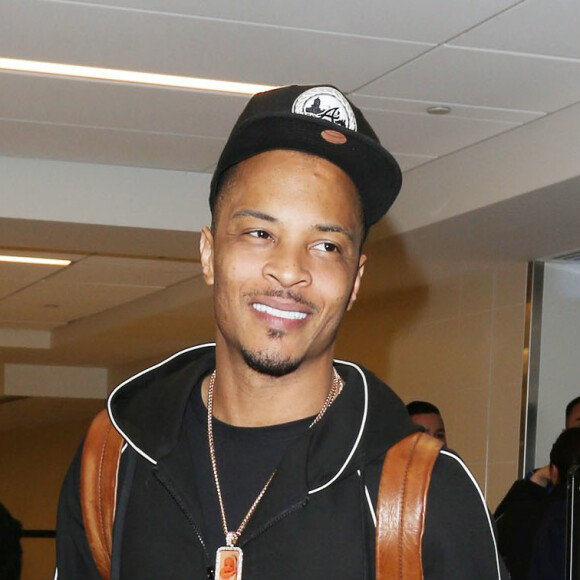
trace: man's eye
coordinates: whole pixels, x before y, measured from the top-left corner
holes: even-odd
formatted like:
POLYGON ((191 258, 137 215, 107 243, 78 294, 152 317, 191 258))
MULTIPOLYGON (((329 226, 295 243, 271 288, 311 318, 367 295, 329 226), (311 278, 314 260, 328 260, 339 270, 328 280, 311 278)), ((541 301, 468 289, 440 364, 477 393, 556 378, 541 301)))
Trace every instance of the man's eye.
POLYGON ((313 247, 316 249, 321 250, 325 252, 339 252, 339 250, 338 246, 330 242, 324 241, 326 242, 320 242, 313 247))
POLYGON ((269 239, 270 235, 266 231, 262 230, 255 230, 248 233, 250 234, 250 235, 257 238, 264 239, 269 239))

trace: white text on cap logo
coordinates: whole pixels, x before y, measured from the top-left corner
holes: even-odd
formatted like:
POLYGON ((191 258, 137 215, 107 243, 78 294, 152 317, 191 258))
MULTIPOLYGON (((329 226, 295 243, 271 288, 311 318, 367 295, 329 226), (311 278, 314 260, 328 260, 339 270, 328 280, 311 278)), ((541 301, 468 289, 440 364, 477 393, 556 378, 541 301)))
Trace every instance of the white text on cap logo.
POLYGON ((349 103, 342 93, 332 87, 314 87, 301 94, 294 102, 292 109, 292 113, 311 116, 334 123, 339 126, 355 131, 357 130, 357 125, 355 115, 353 110, 349 103))

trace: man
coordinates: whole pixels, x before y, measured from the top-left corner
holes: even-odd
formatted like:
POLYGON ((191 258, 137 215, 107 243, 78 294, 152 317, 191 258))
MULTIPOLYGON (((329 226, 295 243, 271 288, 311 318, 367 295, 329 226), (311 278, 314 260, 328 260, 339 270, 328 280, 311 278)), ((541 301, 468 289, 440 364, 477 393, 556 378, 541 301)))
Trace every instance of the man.
POLYGON ((531 495, 527 497, 522 496, 509 504, 498 522, 499 538, 499 547, 511 574, 512 580, 559 580, 565 578, 566 500, 567 473, 570 467, 580 462, 580 427, 571 427, 563 431, 553 445, 550 453, 549 476, 553 489, 551 493, 536 497, 531 495))
POLYGON ((22 559, 21 536, 22 527, 20 522, 14 518, 2 503, 0 503, 0 579, 5 580, 18 580, 21 576, 22 559))
POLYGON ((567 487, 569 470, 573 467, 577 467, 580 463, 580 427, 571 427, 562 432, 552 447, 550 454, 550 477, 553 488, 543 519, 535 536, 530 565, 529 580, 559 580, 566 577, 567 487))
POLYGON ((424 401, 413 401, 407 404, 407 410, 413 422, 423 427, 428 434, 437 439, 447 446, 446 433, 444 422, 439 410, 436 406, 431 403, 424 401))
MULTIPOLYGON (((536 469, 527 474, 524 478, 516 480, 496 509, 494 513, 494 517, 498 522, 505 512, 510 509, 512 504, 516 502, 532 502, 537 501, 542 502, 551 492, 553 488, 550 470, 550 464, 536 469)), ((571 400, 567 405, 565 411, 565 427, 562 431, 575 427, 580 427, 580 396, 571 400)), ((523 509, 521 506, 516 509, 523 509)))
MULTIPOLYGON (((113 543, 111 578, 132 579, 186 578, 277 579, 374 579, 375 514, 380 474, 386 450, 416 429, 399 398, 372 374, 353 363, 333 361, 335 339, 343 314, 355 303, 366 261, 362 247, 368 228, 385 214, 400 190, 401 176, 397 163, 382 146, 360 111, 333 87, 291 86, 253 96, 235 126, 215 169, 210 195, 212 226, 202 231, 200 248, 204 279, 213 287, 217 344, 191 348, 121 384, 109 397, 108 408, 113 423, 128 443, 121 463, 113 543)), ((480 492, 458 457, 443 450, 437 460, 430 483, 423 547, 425 579, 493 579, 501 576, 491 521, 480 492)), ((61 493, 57 538, 58 579, 98 578, 86 541, 79 503, 79 457, 75 459, 61 493)))

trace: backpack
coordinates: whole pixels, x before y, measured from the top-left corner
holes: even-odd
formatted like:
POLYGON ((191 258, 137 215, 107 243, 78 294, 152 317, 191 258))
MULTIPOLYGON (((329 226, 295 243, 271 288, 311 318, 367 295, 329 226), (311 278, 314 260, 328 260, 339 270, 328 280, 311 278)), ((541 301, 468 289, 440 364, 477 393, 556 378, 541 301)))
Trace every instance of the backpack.
MULTIPOLYGON (((377 506, 376 547, 376 580, 422 580, 422 540, 424 529, 427 496, 432 470, 442 443, 423 432, 413 432, 388 450, 382 468, 377 506)), ((113 525, 116 505, 118 470, 124 441, 112 424, 106 410, 102 410, 93 420, 84 442, 81 464, 81 501, 83 521, 87 538, 97 569, 104 580, 110 579, 113 525)))

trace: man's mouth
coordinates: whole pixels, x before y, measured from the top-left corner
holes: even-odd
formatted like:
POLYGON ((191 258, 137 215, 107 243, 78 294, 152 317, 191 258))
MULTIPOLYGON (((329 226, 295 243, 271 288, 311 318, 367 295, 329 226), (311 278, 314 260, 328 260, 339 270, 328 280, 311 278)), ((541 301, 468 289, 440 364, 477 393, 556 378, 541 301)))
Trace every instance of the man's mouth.
POLYGON ((279 309, 266 305, 262 303, 252 303, 252 307, 259 312, 265 313, 265 314, 276 317, 291 320, 302 320, 306 318, 308 314, 307 313, 294 310, 283 310, 279 309))

